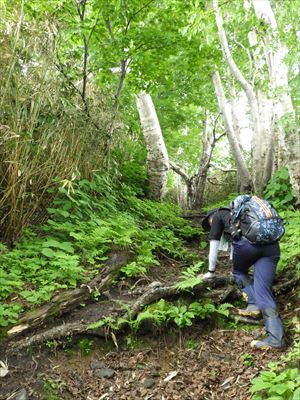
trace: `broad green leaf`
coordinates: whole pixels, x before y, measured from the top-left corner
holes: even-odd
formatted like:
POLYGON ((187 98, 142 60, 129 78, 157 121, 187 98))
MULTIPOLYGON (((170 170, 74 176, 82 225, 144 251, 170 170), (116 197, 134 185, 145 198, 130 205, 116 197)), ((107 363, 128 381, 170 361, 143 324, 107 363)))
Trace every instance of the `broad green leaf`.
POLYGON ((271 382, 267 382, 260 379, 262 378, 256 378, 252 381, 256 380, 254 384, 252 386, 250 390, 251 392, 252 393, 266 389, 267 389, 273 386, 273 383, 271 382))
POLYGON ((51 258, 56 257, 56 252, 54 251, 50 248, 43 248, 41 252, 44 256, 51 258))
POLYGON ((285 382, 280 384, 276 384, 271 387, 269 392, 271 393, 269 394, 277 394, 282 395, 291 390, 291 385, 293 390, 293 386, 289 380, 289 382, 285 382))
POLYGON ((300 398, 300 387, 299 387, 294 391, 293 395, 292 400, 299 400, 300 398))

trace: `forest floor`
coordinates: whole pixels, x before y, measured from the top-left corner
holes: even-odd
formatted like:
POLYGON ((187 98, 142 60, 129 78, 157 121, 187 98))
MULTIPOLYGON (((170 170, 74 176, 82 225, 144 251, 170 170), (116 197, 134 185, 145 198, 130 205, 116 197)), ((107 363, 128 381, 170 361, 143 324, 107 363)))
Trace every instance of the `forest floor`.
MULTIPOLYGON (((211 320, 206 319, 180 331, 174 328, 164 329, 150 329, 137 334, 117 337, 118 349, 110 338, 106 340, 93 336, 75 338, 77 342, 59 344, 55 341, 50 341, 41 346, 21 351, 13 357, 7 355, 4 349, 0 347, 0 360, 7 362, 9 373, 0 379, 0 400, 35 400, 39 399, 50 400, 68 399, 83 400, 133 400, 137 399, 150 400, 177 400, 250 399, 250 382, 269 362, 278 360, 281 355, 288 352, 288 348, 283 351, 274 350, 260 351, 251 349, 250 342, 262 330, 263 325, 254 327, 228 320, 223 326, 217 325, 211 320)), ((181 263, 166 258, 161 260, 161 265, 153 269, 147 276, 147 285, 152 281, 159 281, 168 284, 176 281, 184 268, 181 263)), ((278 298, 279 308, 284 321, 290 319, 297 308, 297 296, 290 293, 288 304, 284 296, 278 298)), ((230 273, 229 259, 223 256, 222 262, 223 266, 218 269, 222 275, 230 273)), ((87 307, 81 309, 82 317, 89 312, 87 307)), ((292 344, 294 337, 287 335, 288 345, 292 344)))

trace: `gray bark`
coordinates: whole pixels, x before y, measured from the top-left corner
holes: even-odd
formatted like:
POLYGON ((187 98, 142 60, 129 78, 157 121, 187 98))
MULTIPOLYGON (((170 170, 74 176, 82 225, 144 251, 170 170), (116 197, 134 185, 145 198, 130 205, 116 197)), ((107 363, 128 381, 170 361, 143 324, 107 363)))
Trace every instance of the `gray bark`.
POLYGON ((300 136, 296 126, 295 115, 289 90, 288 75, 288 68, 284 60, 288 52, 287 46, 282 45, 278 35, 278 29, 276 19, 269 0, 253 0, 253 5, 257 18, 265 23, 269 28, 265 34, 264 40, 266 59, 268 67, 273 100, 274 115, 273 128, 275 135, 279 137, 278 151, 279 153, 279 163, 281 162, 282 154, 280 150, 281 147, 286 155, 286 160, 294 193, 298 200, 300 199, 300 136), (287 124, 284 120, 289 120, 287 124))
POLYGON ((179 194, 177 195, 181 196, 181 202, 187 207, 182 207, 190 209, 194 192, 194 188, 192 178, 190 178, 184 170, 171 161, 170 162, 170 168, 178 175, 178 179, 180 179, 181 184, 180 184, 182 187, 182 182, 184 182, 186 187, 186 190, 184 190, 180 189, 180 195, 179 194), (184 201, 182 198, 183 193, 187 193, 184 201))
POLYGON ((253 179, 254 189, 257 194, 262 194, 264 188, 267 182, 264 179, 264 166, 268 150, 268 146, 269 140, 266 140, 266 135, 261 126, 258 102, 256 95, 251 85, 245 78, 235 62, 230 51, 225 31, 223 27, 223 19, 218 8, 218 0, 213 0, 214 9, 219 36, 224 56, 232 74, 242 87, 248 99, 251 113, 253 130, 252 160, 254 168, 253 169, 253 179))
POLYGON ((234 132, 232 124, 231 119, 226 108, 226 103, 227 103, 221 81, 220 77, 217 71, 213 75, 213 81, 217 98, 218 100, 219 108, 222 113, 224 121, 225 128, 228 139, 233 155, 235 159, 238 171, 241 181, 241 187, 243 192, 249 192, 252 187, 252 182, 248 168, 245 161, 239 145, 238 140, 234 132))
POLYGON ((215 139, 215 131, 216 125, 218 118, 216 119, 213 134, 209 134, 209 130, 207 124, 207 117, 203 123, 202 146, 202 151, 199 165, 199 169, 194 181, 194 195, 192 201, 192 209, 200 209, 203 205, 203 201, 204 195, 210 163, 212 155, 216 140, 215 139))

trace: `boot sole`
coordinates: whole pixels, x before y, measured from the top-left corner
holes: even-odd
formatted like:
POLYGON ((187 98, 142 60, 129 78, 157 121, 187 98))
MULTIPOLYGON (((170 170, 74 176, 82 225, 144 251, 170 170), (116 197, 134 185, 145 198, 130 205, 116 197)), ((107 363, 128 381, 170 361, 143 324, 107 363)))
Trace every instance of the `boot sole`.
POLYGON ((238 315, 247 317, 256 318, 261 318, 262 316, 260 311, 238 311, 238 315))
POLYGON ((256 348, 256 344, 260 342, 259 340, 253 340, 250 344, 251 348, 258 350, 278 350, 276 351, 284 350, 286 349, 286 345, 278 347, 270 345, 271 344, 265 344, 261 346, 257 347, 256 348))

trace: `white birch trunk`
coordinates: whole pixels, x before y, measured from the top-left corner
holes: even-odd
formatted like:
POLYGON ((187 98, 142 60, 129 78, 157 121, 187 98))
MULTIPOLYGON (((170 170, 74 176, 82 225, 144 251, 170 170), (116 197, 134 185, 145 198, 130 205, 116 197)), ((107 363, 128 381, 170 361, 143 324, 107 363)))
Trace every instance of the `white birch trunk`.
POLYGON ((241 185, 242 191, 247 192, 251 190, 252 186, 252 182, 248 168, 245 161, 237 138, 234 132, 229 112, 226 106, 227 101, 225 96, 220 77, 217 71, 213 75, 213 81, 217 98, 218 100, 219 108, 222 113, 224 121, 225 128, 228 139, 233 155, 235 159, 238 171, 241 181, 241 185))
POLYGON ((254 189, 256 193, 261 194, 266 183, 264 180, 264 166, 267 153, 267 148, 265 144, 268 140, 266 142, 265 133, 261 127, 258 103, 255 93, 252 87, 245 78, 235 62, 232 56, 229 48, 225 31, 223 27, 223 19, 218 8, 218 0, 213 0, 214 11, 220 40, 224 56, 232 74, 242 87, 248 99, 251 113, 253 129, 252 161, 253 165, 253 179, 254 189))
MULTIPOLYGON (((243 152, 243 147, 241 143, 241 128, 238 113, 241 112, 241 105, 237 95, 234 87, 232 87, 231 90, 231 98, 230 102, 231 110, 232 125, 233 131, 237 139, 241 152, 243 152)), ((242 185, 242 180, 238 172, 237 175, 237 191, 239 192, 243 192, 242 185)))
MULTIPOLYGON (((186 197, 185 195, 186 200, 182 202, 182 204, 186 204, 183 208, 191 208, 193 196, 194 196, 194 187, 192 179, 189 177, 185 171, 170 160, 169 163, 170 168, 176 173, 179 180, 177 180, 177 188, 179 188, 179 185, 183 185, 184 182, 185 186, 185 190, 184 191, 180 190, 180 193, 186 193, 186 197)), ((178 199, 178 204, 181 205, 181 203, 178 199)))
POLYGON ((260 113, 260 121, 262 129, 264 133, 262 140, 265 140, 263 145, 266 150, 265 156, 262 161, 263 171, 263 182, 267 183, 271 178, 273 170, 274 160, 275 137, 272 130, 273 114, 273 100, 269 99, 261 91, 257 95, 260 113))
POLYGON ((240 148, 243 152, 243 148, 241 142, 241 128, 239 118, 238 116, 238 112, 241 112, 241 105, 237 95, 234 87, 232 85, 231 92, 231 101, 230 99, 231 110, 232 126, 240 148))
POLYGON ((189 209, 188 201, 187 196, 187 188, 186 183, 183 178, 179 175, 176 174, 176 178, 177 194, 177 204, 183 209, 189 209))
POLYGON ((195 178, 195 182, 194 184, 195 188, 195 192, 193 197, 192 206, 193 209, 200 209, 203 205, 204 192, 205 190, 208 172, 210 166, 210 162, 214 145, 213 139, 208 133, 208 126, 207 116, 205 116, 202 135, 202 151, 200 159, 198 172, 195 178))
POLYGON ((300 138, 299 133, 296 128, 295 115, 289 90, 288 77, 288 68, 284 61, 288 51, 287 47, 281 44, 278 34, 278 29, 276 19, 269 0, 253 0, 253 5, 257 18, 267 24, 269 28, 265 36, 265 48, 272 92, 272 96, 274 100, 274 130, 277 130, 274 136, 279 136, 280 142, 278 145, 280 155, 280 145, 286 155, 286 160, 294 193, 299 200, 300 198, 300 138), (285 125, 293 128, 285 128, 281 123, 284 119, 288 119, 289 123, 285 125))
POLYGON ((148 180, 149 198, 160 201, 163 197, 166 187, 169 164, 168 155, 161 129, 152 99, 150 95, 142 92, 136 96, 136 103, 140 118, 147 151, 147 166, 148 180))
POLYGON ((204 201, 204 195, 207 184, 208 173, 211 165, 211 160, 212 156, 217 140, 215 133, 219 114, 214 122, 214 126, 212 127, 209 126, 209 120, 206 111, 205 116, 205 120, 203 121, 202 144, 202 149, 201 156, 199 162, 199 167, 196 175, 195 175, 193 180, 194 184, 194 190, 192 202, 192 209, 201 209, 203 205, 204 201))

